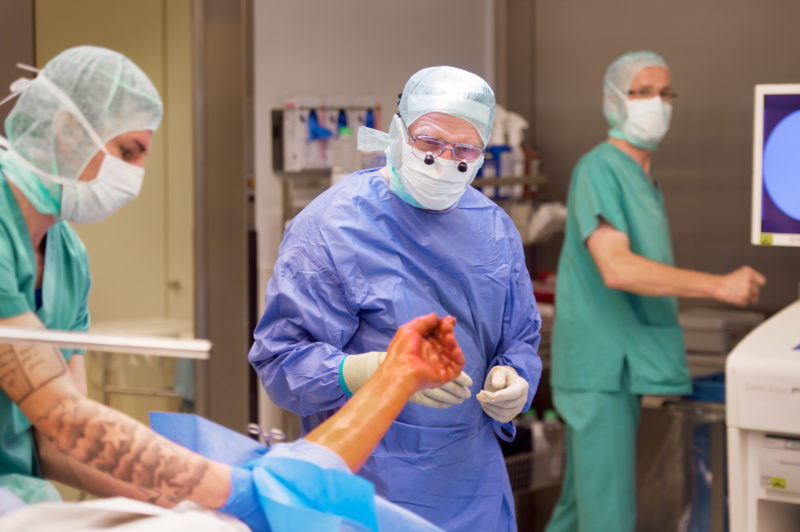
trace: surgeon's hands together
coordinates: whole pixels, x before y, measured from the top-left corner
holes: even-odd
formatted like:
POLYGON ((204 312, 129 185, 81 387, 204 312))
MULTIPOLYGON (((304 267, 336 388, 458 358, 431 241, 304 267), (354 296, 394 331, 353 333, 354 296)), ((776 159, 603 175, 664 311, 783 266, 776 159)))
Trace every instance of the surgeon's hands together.
POLYGON ((510 421, 520 413, 526 402, 529 388, 529 384, 524 378, 520 377, 514 368, 510 366, 495 366, 490 371, 485 379, 484 388, 475 396, 486 414, 494 419, 503 423, 510 421))

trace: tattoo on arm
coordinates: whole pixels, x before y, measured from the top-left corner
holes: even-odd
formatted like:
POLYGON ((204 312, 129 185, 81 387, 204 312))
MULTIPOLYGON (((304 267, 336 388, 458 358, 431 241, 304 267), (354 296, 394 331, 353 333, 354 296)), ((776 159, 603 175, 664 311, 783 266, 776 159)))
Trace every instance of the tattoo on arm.
POLYGON ((67 397, 38 420, 34 425, 49 426, 51 430, 42 431, 43 436, 53 442, 59 450, 74 459, 118 479, 138 487, 149 502, 170 506, 190 496, 201 482, 209 466, 208 462, 160 437, 135 421, 124 415, 73 393, 67 397))
POLYGON ((67 372, 67 367, 60 353, 52 348, 38 346, 2 344, 0 348, 0 387, 17 404, 23 401, 36 391, 51 381, 67 372))

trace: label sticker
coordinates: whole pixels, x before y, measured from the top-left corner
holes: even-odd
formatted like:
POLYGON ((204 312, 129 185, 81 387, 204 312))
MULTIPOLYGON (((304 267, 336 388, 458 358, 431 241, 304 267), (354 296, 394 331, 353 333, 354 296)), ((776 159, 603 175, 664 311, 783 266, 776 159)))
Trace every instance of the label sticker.
POLYGON ((771 487, 785 489, 786 487, 786 481, 784 478, 772 477, 770 479, 770 483, 771 487))

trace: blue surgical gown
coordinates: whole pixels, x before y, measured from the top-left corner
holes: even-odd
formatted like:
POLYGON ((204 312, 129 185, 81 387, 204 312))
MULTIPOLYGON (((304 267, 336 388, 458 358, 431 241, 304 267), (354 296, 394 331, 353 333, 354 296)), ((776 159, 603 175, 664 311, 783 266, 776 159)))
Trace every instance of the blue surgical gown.
POLYGON ((300 415, 304 435, 330 416, 348 400, 339 382, 339 368, 344 355, 386 349, 398 326, 422 314, 454 315, 457 319, 456 337, 466 358, 465 371, 473 378, 472 396, 462 404, 439 410, 408 403, 359 473, 375 485, 377 493, 448 530, 515 530, 513 500, 504 460, 494 433, 507 440, 515 435, 512 423, 501 424, 485 415, 474 395, 480 390, 489 369, 496 365, 512 365, 531 385, 525 408, 530 404, 542 371, 538 352, 540 322, 518 232, 503 210, 470 186, 454 208, 444 212, 431 212, 411 207, 395 195, 377 168, 352 174, 315 199, 287 228, 267 291, 265 311, 255 331, 255 341, 249 356, 273 403, 300 415))

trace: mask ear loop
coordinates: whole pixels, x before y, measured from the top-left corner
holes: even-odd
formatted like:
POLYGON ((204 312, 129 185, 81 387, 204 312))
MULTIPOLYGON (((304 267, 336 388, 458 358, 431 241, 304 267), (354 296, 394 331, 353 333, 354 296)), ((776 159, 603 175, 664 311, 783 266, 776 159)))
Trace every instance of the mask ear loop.
POLYGON ((29 65, 22 63, 16 63, 17 68, 28 71, 34 73, 38 75, 41 71, 41 69, 39 69, 31 65, 29 65))
MULTIPOLYGON (((12 82, 9 87, 10 94, 0 101, 0 107, 17 96, 18 96, 28 88, 32 84, 34 80, 30 78, 20 77, 12 82)), ((21 69, 33 72, 38 74, 39 70, 31 66, 20 63, 17 63, 16 66, 21 69)))

